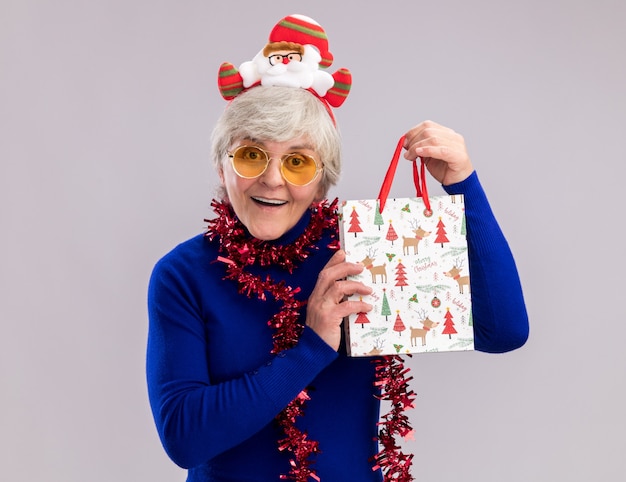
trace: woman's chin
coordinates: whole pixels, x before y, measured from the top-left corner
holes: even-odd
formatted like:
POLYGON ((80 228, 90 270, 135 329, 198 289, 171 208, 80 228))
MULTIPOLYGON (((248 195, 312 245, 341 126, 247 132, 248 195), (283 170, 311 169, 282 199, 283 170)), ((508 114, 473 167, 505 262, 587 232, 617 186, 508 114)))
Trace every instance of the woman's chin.
POLYGON ((260 240, 267 241, 271 241, 279 238, 288 230, 279 228, 275 224, 271 225, 268 223, 258 223, 258 226, 256 223, 248 228, 248 230, 252 236, 260 240))

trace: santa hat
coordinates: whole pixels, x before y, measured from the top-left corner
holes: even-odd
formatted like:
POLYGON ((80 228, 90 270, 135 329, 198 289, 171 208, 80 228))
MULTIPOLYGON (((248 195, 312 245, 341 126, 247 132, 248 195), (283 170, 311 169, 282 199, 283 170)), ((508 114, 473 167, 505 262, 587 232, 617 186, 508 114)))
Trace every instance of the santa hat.
POLYGON ((310 44, 317 48, 322 58, 320 62, 320 67, 325 68, 330 66, 333 61, 333 56, 329 49, 327 36, 323 28, 315 21, 309 17, 303 15, 295 14, 286 17, 279 21, 272 30, 269 36, 269 42, 291 42, 303 45, 310 44))

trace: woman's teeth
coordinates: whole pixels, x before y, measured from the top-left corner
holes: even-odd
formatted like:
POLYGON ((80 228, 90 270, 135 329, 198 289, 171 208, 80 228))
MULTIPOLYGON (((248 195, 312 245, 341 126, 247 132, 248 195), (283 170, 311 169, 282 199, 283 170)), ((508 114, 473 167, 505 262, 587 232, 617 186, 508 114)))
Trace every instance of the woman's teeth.
POLYGON ((257 197, 252 197, 253 200, 258 203, 275 206, 279 206, 284 204, 288 201, 281 200, 269 199, 257 197))

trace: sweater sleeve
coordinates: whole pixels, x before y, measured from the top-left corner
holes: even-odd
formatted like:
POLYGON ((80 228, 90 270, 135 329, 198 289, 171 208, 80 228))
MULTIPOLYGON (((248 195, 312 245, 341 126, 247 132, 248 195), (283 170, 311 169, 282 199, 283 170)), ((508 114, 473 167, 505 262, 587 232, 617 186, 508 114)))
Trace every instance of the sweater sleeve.
POLYGON ((150 401, 156 425, 163 445, 170 458, 181 467, 190 468, 205 463, 217 455, 241 443, 266 427, 282 409, 326 367, 337 357, 337 353, 324 343, 312 330, 306 328, 297 346, 274 357, 263 365, 232 379, 217 382, 210 377, 207 366, 207 349, 204 323, 194 293, 194 285, 170 263, 161 261, 155 268, 151 278, 148 294, 149 326, 147 357, 147 377, 150 401))
POLYGON ((527 341, 529 330, 528 318, 518 271, 509 245, 496 220, 477 175, 474 171, 467 179, 459 183, 443 187, 448 194, 463 194, 465 198, 465 206, 473 315, 475 338, 475 348, 480 351, 495 353, 506 352, 520 347, 527 341))

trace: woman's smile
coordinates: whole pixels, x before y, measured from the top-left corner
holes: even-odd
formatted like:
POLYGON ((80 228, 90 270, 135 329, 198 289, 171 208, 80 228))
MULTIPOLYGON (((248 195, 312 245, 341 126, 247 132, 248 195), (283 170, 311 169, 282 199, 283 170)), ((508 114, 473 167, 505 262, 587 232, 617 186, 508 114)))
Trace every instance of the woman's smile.
POLYGON ((258 204, 263 206, 274 207, 280 207, 285 205, 289 201, 275 199, 271 199, 260 197, 254 197, 254 196, 250 198, 258 204))

